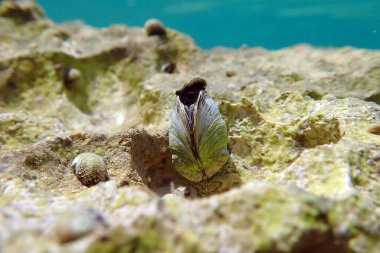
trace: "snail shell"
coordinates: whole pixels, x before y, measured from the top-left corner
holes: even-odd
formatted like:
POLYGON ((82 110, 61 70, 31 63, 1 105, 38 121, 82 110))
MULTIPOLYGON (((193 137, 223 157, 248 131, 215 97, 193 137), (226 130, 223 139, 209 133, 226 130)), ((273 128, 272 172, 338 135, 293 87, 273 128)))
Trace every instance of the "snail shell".
POLYGON ((176 71, 176 67, 177 67, 175 63, 165 63, 167 64, 163 64, 161 67, 161 71, 163 72, 168 73, 170 74, 175 72, 176 71))
POLYGON ((208 96, 205 89, 206 85, 206 81, 200 78, 195 78, 187 84, 180 90, 176 91, 176 104, 171 116, 171 123, 169 131, 169 146, 171 150, 173 163, 178 172, 188 179, 197 182, 207 179, 216 173, 226 162, 229 156, 227 145, 228 138, 226 125, 215 102, 208 96))
POLYGON ((66 70, 64 74, 64 81, 67 82, 73 82, 79 80, 81 77, 81 73, 78 69, 72 68, 70 68, 66 70))
POLYGON ((71 166, 73 169, 76 176, 81 183, 85 186, 89 187, 95 185, 100 182, 103 182, 109 180, 109 178, 104 161, 101 157, 93 153, 82 153, 76 157, 73 161, 71 166))
POLYGON ((148 19, 144 25, 146 32, 147 35, 150 36, 154 36, 165 37, 166 35, 166 29, 165 27, 159 20, 155 19, 148 19))

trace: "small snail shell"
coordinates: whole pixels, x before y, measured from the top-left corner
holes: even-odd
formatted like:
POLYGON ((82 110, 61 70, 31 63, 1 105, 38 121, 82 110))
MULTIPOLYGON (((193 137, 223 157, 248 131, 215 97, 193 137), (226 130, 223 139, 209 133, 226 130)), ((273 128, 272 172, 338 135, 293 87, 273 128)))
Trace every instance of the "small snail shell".
POLYGON ((154 36, 165 37, 166 35, 166 29, 162 23, 159 20, 155 19, 151 19, 147 20, 144 26, 147 35, 150 36, 154 36))
POLYGON ((77 80, 81 78, 81 73, 78 69, 74 68, 70 68, 68 69, 67 69, 64 75, 64 78, 66 82, 72 82, 77 80))
POLYGON ((76 176, 81 183, 85 186, 89 187, 95 185, 100 182, 109 180, 108 174, 103 159, 99 156, 93 153, 82 153, 76 157, 73 161, 71 166, 73 169, 76 176))
POLYGON ((63 74, 63 82, 66 88, 71 89, 73 88, 75 83, 81 78, 81 73, 78 69, 72 68, 68 68, 70 69, 66 69, 63 74))
POLYGON ((161 71, 167 73, 169 73, 170 74, 175 72, 176 68, 176 64, 174 63, 165 63, 167 64, 163 64, 161 67, 161 71))
POLYGON ((227 145, 228 138, 226 125, 215 102, 208 96, 206 90, 206 81, 200 78, 196 78, 192 80, 181 89, 176 92, 176 104, 171 117, 171 124, 169 130, 169 146, 171 150, 173 163, 177 171, 189 180, 197 182, 204 180, 214 175, 226 162, 229 156, 227 145))

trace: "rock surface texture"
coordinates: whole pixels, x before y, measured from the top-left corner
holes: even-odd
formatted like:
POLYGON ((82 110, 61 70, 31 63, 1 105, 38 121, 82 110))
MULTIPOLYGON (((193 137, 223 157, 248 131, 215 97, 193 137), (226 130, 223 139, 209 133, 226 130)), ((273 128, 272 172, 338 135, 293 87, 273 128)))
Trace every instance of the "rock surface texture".
POLYGON ((165 36, 148 36, 144 29, 117 25, 102 29, 95 29, 79 22, 55 25, 33 1, 11 1, 3 0, 0 8, 0 252, 165 252, 352 253, 380 253, 380 52, 349 48, 315 48, 304 44, 276 51, 254 48, 201 50, 185 35, 165 27, 165 36), (228 127, 229 162, 209 180, 194 183, 183 178, 172 166, 167 133, 176 90, 195 77, 207 79, 209 94, 218 105, 228 127), (91 187, 82 185, 70 167, 73 159, 81 153, 94 153, 103 159, 110 180, 91 187), (164 71, 168 65, 176 66, 173 71, 164 71))

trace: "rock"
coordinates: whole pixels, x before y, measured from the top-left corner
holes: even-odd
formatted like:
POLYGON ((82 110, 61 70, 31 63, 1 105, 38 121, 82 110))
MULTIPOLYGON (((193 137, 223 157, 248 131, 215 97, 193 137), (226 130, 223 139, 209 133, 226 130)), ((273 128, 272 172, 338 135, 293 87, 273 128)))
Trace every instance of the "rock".
POLYGON ((17 25, 24 24, 30 22, 35 21, 44 17, 44 14, 42 9, 36 4, 32 1, 18 1, 4 0, 0 8, 0 16, 3 17, 13 20, 17 25))
POLYGON ((100 213, 93 209, 82 206, 78 206, 76 207, 72 207, 59 213, 56 218, 52 227, 52 232, 56 238, 59 243, 68 243, 80 239, 85 236, 98 230, 107 228, 108 225, 100 213))
POLYGON ((0 113, 0 149, 6 149, 27 146, 40 141, 45 140, 50 137, 67 133, 67 131, 61 122, 55 118, 43 117, 23 112, 17 113, 0 113))
POLYGON ((331 143, 337 143, 341 139, 342 135, 340 131, 339 125, 339 121, 335 118, 326 118, 322 115, 317 115, 314 117, 305 119, 299 123, 298 128, 300 128, 296 130, 297 137, 296 138, 300 145, 306 148, 312 148, 321 145, 331 143))

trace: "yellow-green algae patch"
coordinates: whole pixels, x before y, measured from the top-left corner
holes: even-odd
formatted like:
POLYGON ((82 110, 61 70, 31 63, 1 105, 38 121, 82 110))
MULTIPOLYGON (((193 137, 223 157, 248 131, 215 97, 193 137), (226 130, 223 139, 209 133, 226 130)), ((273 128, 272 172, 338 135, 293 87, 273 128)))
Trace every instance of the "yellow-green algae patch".
POLYGON ((342 198, 346 197, 354 192, 350 175, 350 167, 348 163, 347 157, 344 153, 344 142, 342 145, 328 146, 321 146, 311 150, 304 151, 300 157, 291 165, 283 171, 284 178, 281 179, 290 182, 295 182, 299 187, 304 188, 317 195, 332 198, 342 198))
MULTIPOLYGON (((321 145, 313 149, 304 151, 301 156, 284 171, 282 180, 294 182, 300 187, 307 189, 317 195, 333 198, 343 198, 349 196, 355 192, 354 188, 357 184, 360 188, 373 188, 373 192, 374 196, 378 194, 378 183, 373 179, 375 167, 380 164, 376 155, 376 151, 380 149, 380 139, 375 135, 368 132, 368 126, 380 120, 379 108, 370 106, 369 104, 356 99, 345 99, 344 100, 322 101, 317 103, 313 113, 319 118, 321 114, 325 115, 326 119, 335 119, 330 122, 330 126, 318 123, 319 126, 327 126, 325 135, 320 133, 321 142, 326 136, 329 141, 330 145, 321 145)), ((296 132, 302 133, 303 132, 296 128, 296 132)), ((312 126, 309 130, 313 132, 312 126)), ((376 198, 372 200, 377 203, 376 198)), ((303 122, 300 126, 304 126, 303 122)))
POLYGON ((313 108, 315 101, 308 96, 304 96, 296 92, 287 92, 282 94, 275 98, 263 115, 264 118, 271 122, 276 122, 284 124, 288 124, 295 120, 299 118, 305 117, 313 108))
POLYGON ((36 142, 41 141, 49 137, 52 137, 58 134, 64 134, 66 131, 63 126, 60 122, 53 118, 43 118, 37 117, 27 113, 2 113, 0 116, 0 149, 8 149, 23 146, 29 145, 36 142))
POLYGON ((222 114, 226 117, 227 124, 229 128, 229 147, 233 155, 235 155, 235 159, 243 159, 247 165, 249 170, 266 173, 267 169, 273 172, 278 171, 287 166, 299 156, 300 152, 296 142, 292 136, 288 131, 286 127, 269 122, 264 119, 263 115, 248 99, 244 98, 240 104, 235 104, 225 101, 220 105, 222 114))

